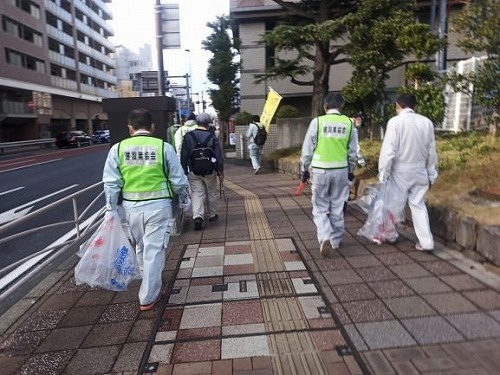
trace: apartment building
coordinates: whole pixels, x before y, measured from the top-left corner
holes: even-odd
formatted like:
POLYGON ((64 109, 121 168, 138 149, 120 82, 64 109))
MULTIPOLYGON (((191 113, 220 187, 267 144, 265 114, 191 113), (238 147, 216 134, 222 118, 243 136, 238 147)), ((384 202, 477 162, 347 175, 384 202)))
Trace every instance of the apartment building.
MULTIPOLYGON (((242 63, 241 76, 241 110, 257 114, 261 113, 269 87, 271 87, 283 96, 281 104, 295 105, 304 116, 310 116, 312 86, 301 86, 291 83, 289 79, 271 80, 255 84, 255 74, 262 74, 268 67, 272 66, 275 54, 283 59, 292 57, 285 52, 278 53, 259 42, 264 34, 273 29, 284 12, 283 8, 271 0, 230 0, 230 13, 235 25, 233 32, 235 37, 240 38, 241 42, 241 59, 242 63)), ((435 8, 435 12, 431 16, 431 4, 445 3, 446 7, 445 28, 449 19, 464 5, 462 0, 434 1, 430 0, 424 1, 418 0, 419 10, 417 16, 421 22, 432 23, 434 30, 438 31, 439 15, 439 9, 435 8)), ((331 91, 341 91, 351 77, 352 69, 348 63, 331 66, 331 71, 329 85, 331 91)), ((455 62, 470 57, 469 55, 465 55, 455 46, 459 36, 449 32, 448 37, 448 47, 445 54, 448 67, 455 62)), ((405 65, 400 68, 392 71, 387 82, 387 89, 390 94, 405 83, 405 65)), ((300 79, 306 81, 313 76, 305 76, 300 79)))
POLYGON ((61 130, 74 129, 83 130, 89 133, 93 131, 93 118, 107 119, 102 110, 102 99, 117 97, 116 90, 117 79, 114 75, 115 62, 110 56, 114 51, 114 45, 107 39, 113 35, 113 30, 107 22, 113 17, 107 5, 112 0, 1 0, 0 5, 0 13, 2 26, 0 32, 0 141, 16 141, 52 137, 61 130))
MULTIPOLYGON (((115 47, 115 52, 113 57, 116 62, 116 67, 115 74, 117 78, 117 91, 119 97, 127 97, 146 96, 149 94, 143 92, 143 87, 142 82, 145 77, 143 77, 143 72, 152 72, 152 52, 151 45, 145 44, 136 52, 131 50, 125 46, 121 45, 115 47)), ((154 75, 156 86, 155 94, 158 94, 158 73, 154 71, 154 75)))

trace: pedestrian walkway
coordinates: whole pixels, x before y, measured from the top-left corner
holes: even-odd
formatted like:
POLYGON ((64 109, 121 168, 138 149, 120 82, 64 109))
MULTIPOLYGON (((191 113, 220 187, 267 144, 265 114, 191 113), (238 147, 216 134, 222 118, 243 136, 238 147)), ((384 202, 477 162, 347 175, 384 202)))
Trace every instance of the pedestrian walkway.
POLYGON ((500 277, 482 266, 459 256, 438 243, 435 255, 414 251, 415 236, 408 230, 395 245, 374 245, 356 235, 366 217, 352 202, 346 213, 346 234, 339 250, 329 259, 320 257, 312 215, 309 190, 299 197, 293 196, 298 181, 290 176, 264 170, 256 177, 247 164, 244 168, 228 162, 226 166, 225 200, 221 205, 219 221, 207 223, 203 231, 194 231, 192 223, 187 220, 181 235, 172 237, 164 277, 164 297, 154 310, 139 313, 136 280, 126 292, 112 292, 74 284, 73 270, 78 258, 72 256, 1 318, 0 374, 135 374, 202 375, 376 374, 491 375, 500 374, 500 277))

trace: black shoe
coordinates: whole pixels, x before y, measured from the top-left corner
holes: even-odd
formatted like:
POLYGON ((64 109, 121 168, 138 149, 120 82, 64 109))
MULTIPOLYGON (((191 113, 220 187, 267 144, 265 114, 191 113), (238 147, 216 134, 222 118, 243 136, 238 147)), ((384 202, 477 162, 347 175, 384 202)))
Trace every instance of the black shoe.
POLYGON ((218 213, 217 215, 216 213, 215 215, 209 218, 208 220, 211 222, 212 222, 216 221, 219 217, 218 213))
POLYGON ((203 228, 203 219, 200 217, 198 217, 194 219, 194 230, 202 230, 203 228))

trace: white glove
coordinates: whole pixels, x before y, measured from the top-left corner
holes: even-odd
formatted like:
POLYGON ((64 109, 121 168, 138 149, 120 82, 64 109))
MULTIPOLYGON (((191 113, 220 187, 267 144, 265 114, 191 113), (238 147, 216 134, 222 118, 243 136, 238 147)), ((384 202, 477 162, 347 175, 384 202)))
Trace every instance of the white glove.
POLYGON ((191 199, 189 197, 185 197, 187 198, 183 201, 182 201, 180 205, 183 210, 188 212, 191 207, 191 199))

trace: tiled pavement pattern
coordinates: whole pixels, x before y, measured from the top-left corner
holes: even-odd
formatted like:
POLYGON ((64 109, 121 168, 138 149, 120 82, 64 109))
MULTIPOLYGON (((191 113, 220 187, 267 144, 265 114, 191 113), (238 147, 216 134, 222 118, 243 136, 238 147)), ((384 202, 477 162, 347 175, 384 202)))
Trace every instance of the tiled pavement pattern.
POLYGON ((136 296, 138 283, 134 282, 127 292, 117 293, 75 285, 72 271, 77 257, 71 257, 1 318, 0 374, 119 374, 152 373, 173 375, 214 374, 255 375, 278 374, 374 374, 487 375, 500 374, 500 277, 488 272, 480 265, 453 257, 454 253, 440 245, 434 256, 414 251, 414 236, 409 232, 395 245, 373 245, 355 235, 366 217, 351 205, 346 216, 346 234, 342 246, 332 259, 324 259, 319 254, 309 195, 293 197, 297 181, 288 176, 265 171, 254 177, 248 164, 243 167, 228 163, 226 170, 226 203, 222 203, 220 219, 196 233, 187 222, 182 235, 172 238, 165 274, 165 299, 152 311, 139 313, 136 296))

